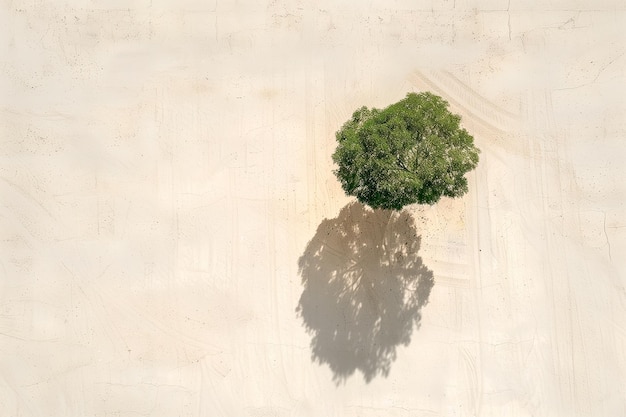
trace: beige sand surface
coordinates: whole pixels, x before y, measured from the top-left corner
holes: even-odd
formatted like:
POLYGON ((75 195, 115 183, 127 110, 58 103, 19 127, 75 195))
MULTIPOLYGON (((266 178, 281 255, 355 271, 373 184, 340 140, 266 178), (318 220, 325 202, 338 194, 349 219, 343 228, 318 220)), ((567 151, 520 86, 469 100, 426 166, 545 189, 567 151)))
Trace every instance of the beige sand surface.
POLYGON ((531 0, 253 1, 15 1, 1 2, 0 107, 0 416, 234 416, 239 417, 626 416, 626 6, 622 0, 531 0), (482 149, 481 164, 470 176, 470 193, 463 198, 396 214, 372 213, 345 197, 331 171, 335 130, 361 105, 381 107, 401 99, 407 92, 429 90, 446 98, 482 149))

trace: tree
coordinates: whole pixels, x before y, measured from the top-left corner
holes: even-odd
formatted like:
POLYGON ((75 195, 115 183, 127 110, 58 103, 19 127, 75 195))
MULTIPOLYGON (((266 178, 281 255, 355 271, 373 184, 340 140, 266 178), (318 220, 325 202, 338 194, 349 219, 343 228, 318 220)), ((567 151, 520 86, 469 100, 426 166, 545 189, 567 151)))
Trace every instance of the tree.
POLYGON ((473 145, 473 138, 460 124, 461 117, 450 112, 446 101, 431 93, 425 92, 420 94, 410 93, 402 100, 383 109, 362 107, 354 112, 351 119, 346 122, 336 134, 338 145, 332 157, 338 168, 334 171, 347 195, 355 196, 360 202, 375 208, 399 210, 410 204, 435 204, 442 196, 459 197, 468 191, 467 180, 463 175, 477 166, 480 150, 473 145))

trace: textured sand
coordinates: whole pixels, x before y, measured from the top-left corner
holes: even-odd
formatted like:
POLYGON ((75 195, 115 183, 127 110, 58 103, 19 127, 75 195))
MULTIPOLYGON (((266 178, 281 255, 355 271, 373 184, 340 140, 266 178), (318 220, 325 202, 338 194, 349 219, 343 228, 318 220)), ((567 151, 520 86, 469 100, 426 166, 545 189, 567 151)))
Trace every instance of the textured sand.
POLYGON ((488 0, 323 2, 284 1, 4 1, 1 6, 0 117, 0 416, 247 416, 251 417, 492 416, 626 416, 626 61, 626 9, 622 0, 488 0), (480 166, 470 176, 470 194, 429 207, 410 207, 400 214, 373 213, 344 196, 331 170, 335 130, 361 105, 384 107, 411 91, 430 90, 448 100, 482 150, 480 166))

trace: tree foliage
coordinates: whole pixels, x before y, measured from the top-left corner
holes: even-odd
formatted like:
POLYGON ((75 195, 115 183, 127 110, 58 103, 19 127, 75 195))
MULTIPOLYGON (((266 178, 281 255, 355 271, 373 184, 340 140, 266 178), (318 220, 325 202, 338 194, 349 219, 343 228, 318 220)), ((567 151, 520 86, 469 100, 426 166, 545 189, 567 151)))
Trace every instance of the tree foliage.
POLYGON ((468 192, 467 180, 463 175, 477 166, 479 149, 474 146, 473 138, 460 124, 461 117, 450 112, 446 101, 432 93, 426 92, 420 94, 410 93, 402 100, 383 109, 362 107, 354 112, 351 119, 346 122, 336 134, 338 145, 332 157, 338 168, 334 171, 346 193, 356 197, 360 202, 375 208, 399 210, 406 205, 415 203, 434 204, 443 196, 458 197, 468 192))

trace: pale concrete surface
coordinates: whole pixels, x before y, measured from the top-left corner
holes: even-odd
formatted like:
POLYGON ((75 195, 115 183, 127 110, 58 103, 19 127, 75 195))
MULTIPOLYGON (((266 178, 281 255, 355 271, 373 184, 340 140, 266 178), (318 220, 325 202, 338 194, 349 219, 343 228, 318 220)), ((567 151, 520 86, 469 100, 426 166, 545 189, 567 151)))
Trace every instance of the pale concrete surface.
POLYGON ((626 171, 625 4, 620 0, 497 0, 321 2, 67 1, 3 1, 0 15, 1 39, 0 288, 0 416, 568 416, 626 416, 626 171), (446 97, 482 150, 480 166, 470 176, 470 193, 464 198, 381 218, 348 203, 331 171, 335 130, 361 105, 381 107, 422 89, 446 97), (372 285, 367 291, 351 286, 359 276, 372 285), (416 298, 406 298, 408 289, 419 290, 416 298))

